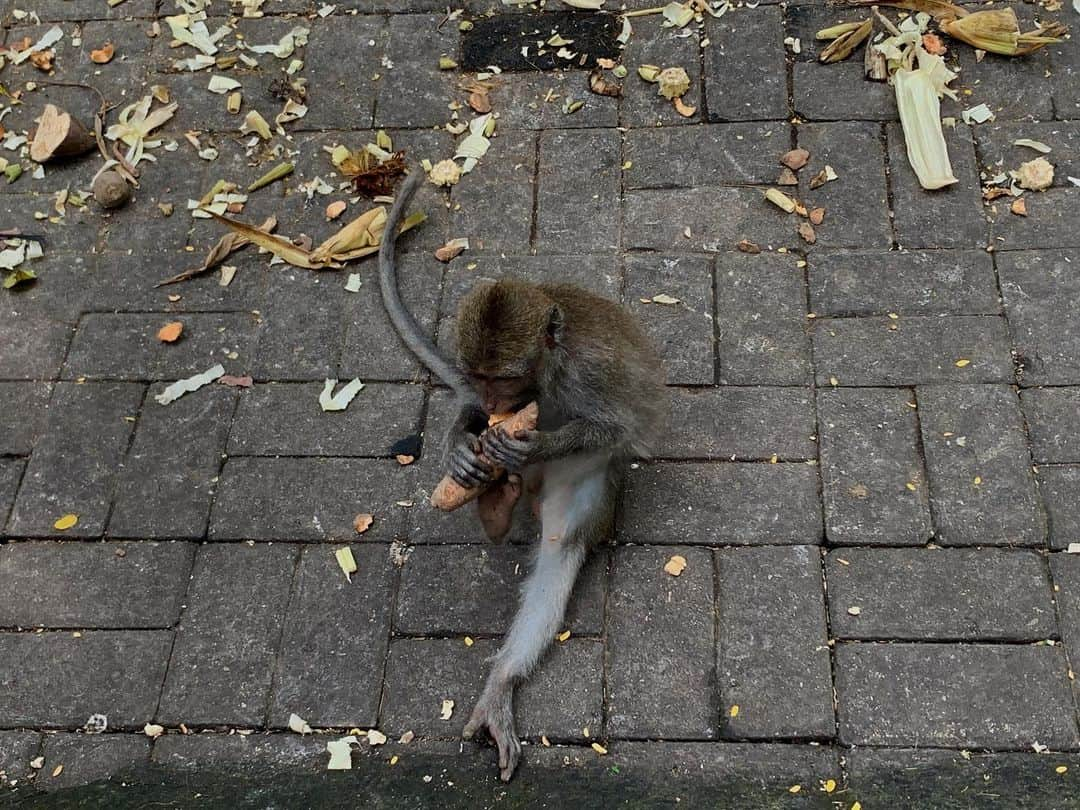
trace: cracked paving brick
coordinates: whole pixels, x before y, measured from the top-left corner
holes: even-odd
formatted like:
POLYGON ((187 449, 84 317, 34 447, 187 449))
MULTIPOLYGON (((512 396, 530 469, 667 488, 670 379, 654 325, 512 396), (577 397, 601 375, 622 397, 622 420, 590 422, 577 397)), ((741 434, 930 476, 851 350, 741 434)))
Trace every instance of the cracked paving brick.
POLYGON ((1060 388, 1026 389, 1021 392, 1021 400, 1032 447, 1032 454, 1035 462, 1058 463, 1080 463, 1080 387, 1060 388))
POLYGON ((708 18, 704 27, 710 43, 704 50, 704 74, 706 103, 709 121, 725 121, 787 119, 788 111, 784 44, 784 29, 781 10, 774 7, 732 9, 720 18, 708 18))
POLYGON ((1007 549, 891 549, 848 548, 830 551, 826 559, 831 633, 841 639, 927 641, 1037 641, 1055 636, 1056 628, 1053 597, 1043 561, 1035 551, 1007 549), (860 608, 857 616, 849 612, 852 607, 860 608))
POLYGON ((25 472, 10 522, 9 532, 32 536, 62 534, 52 526, 64 514, 76 514, 80 520, 75 526, 63 532, 63 536, 92 537, 101 535, 104 529, 113 489, 134 425, 124 417, 134 418, 142 402, 144 387, 133 383, 58 383, 55 388, 48 421, 43 438, 38 442, 25 472))
POLYGON ((1040 546, 1046 542, 1046 520, 1038 500, 1018 399, 1008 386, 928 386, 917 390, 921 431, 930 484, 930 496, 937 542, 947 545, 1007 545, 1040 546))
POLYGON ((826 532, 831 544, 881 543, 918 545, 926 542, 932 532, 926 472, 919 452, 919 437, 914 392, 908 389, 819 390, 817 398, 825 511, 826 532))
POLYGON ((634 189, 759 184, 773 184, 782 169, 779 159, 790 147, 789 126, 780 122, 761 123, 702 124, 685 127, 650 127, 629 130, 625 136, 625 156, 630 165, 624 172, 626 188, 634 189))
POLYGON ((888 206, 883 145, 879 125, 860 122, 844 122, 827 124, 803 124, 796 129, 799 147, 810 152, 810 160, 799 173, 800 186, 798 192, 807 209, 825 208, 825 219, 816 229, 816 246, 862 248, 876 246, 887 248, 892 244, 892 232, 888 217, 888 206), (809 183, 827 164, 833 168, 839 178, 816 189, 810 189, 809 183))
POLYGON ((240 457, 229 459, 224 466, 217 487, 210 522, 209 537, 213 540, 233 540, 340 541, 354 537, 353 520, 359 512, 375 515, 375 522, 365 535, 365 540, 391 541, 403 527, 405 508, 395 503, 419 501, 418 507, 426 507, 426 503, 416 497, 410 472, 395 461, 351 458, 281 458, 240 457))
POLYGON ((548 252, 603 252, 612 250, 619 245, 618 205, 620 180, 620 137, 618 131, 608 130, 561 130, 544 132, 540 136, 538 148, 536 235, 536 248, 548 252), (590 177, 587 185, 580 182, 581 177, 590 177))
POLYGON ((1076 251, 1032 251, 1003 253, 998 255, 998 269, 1004 301, 1017 355, 1018 373, 1022 385, 1063 385, 1080 384, 1080 324, 1074 316, 1080 304, 1080 277, 1074 269, 1080 256, 1076 251))
POLYGON ((959 182, 938 190, 928 191, 921 187, 908 161, 903 133, 898 122, 886 126, 894 222, 897 243, 902 248, 985 248, 988 244, 988 228, 981 198, 977 164, 970 127, 962 124, 944 130, 952 171, 959 182))
POLYGON ((77 636, 71 632, 19 633, 0 633, 0 714, 4 726, 77 728, 83 726, 91 713, 106 714, 112 729, 140 728, 153 716, 164 677, 173 633, 165 630, 84 631, 77 636))
POLYGON ((816 430, 812 399, 805 389, 795 388, 722 386, 717 388, 697 389, 668 388, 672 409, 668 427, 654 451, 659 458, 766 460, 774 455, 783 460, 809 459, 817 457, 817 445, 812 439, 816 430))
POLYGON ((818 385, 889 386, 938 383, 988 383, 1013 381, 1013 368, 1005 319, 994 316, 955 316, 945 317, 913 316, 897 319, 879 317, 819 319, 814 322, 814 346, 818 385))
POLYGON ((105 628, 170 628, 178 621, 195 550, 191 544, 168 542, 94 543, 74 542, 18 542, 0 546, 0 578, 8 585, 0 595, 0 627, 105 628))
POLYGON ((1051 549, 1066 549, 1072 543, 1080 543, 1080 464, 1075 465, 1045 465, 1038 468, 1038 476, 1040 494, 1046 509, 1051 549))
POLYGON ((954 315, 1000 314, 1001 308, 998 298, 992 257, 984 251, 924 251, 828 250, 812 252, 808 258, 811 310, 819 316, 907 315, 949 314, 954 315))
POLYGON ((616 550, 608 622, 607 689, 608 712, 607 733, 616 738, 642 738, 671 737, 707 739, 717 736, 717 710, 715 666, 713 560, 709 550, 677 547, 635 547, 616 550), (666 573, 662 568, 674 552, 683 556, 688 564, 677 578, 666 573))
POLYGON ((701 257, 631 256, 626 257, 626 283, 625 302, 627 309, 637 317, 662 360, 669 384, 711 384, 714 380, 713 294, 711 262, 701 257), (667 295, 679 299, 675 305, 654 303, 651 299, 658 295, 667 295))
POLYGON ((242 394, 229 436, 229 455, 350 456, 390 457, 393 442, 419 432, 424 393, 420 386, 373 383, 366 385, 347 410, 324 414, 318 403, 323 383, 272 383, 258 386, 242 394))
MULTIPOLYGON (((381 727, 386 734, 396 736, 410 730, 419 736, 458 739, 480 694, 492 657, 498 649, 498 640, 480 639, 469 648, 459 639, 398 639, 391 643, 387 666, 385 702, 382 711, 381 727), (451 720, 440 720, 441 704, 447 698, 455 701, 451 720)), ((558 740, 584 741, 582 729, 589 728, 599 733, 601 726, 602 645, 596 641, 572 638, 562 643, 555 642, 528 679, 518 687, 515 699, 517 733, 522 737, 534 739, 542 735, 558 740)))
POLYGON ((1035 742, 1053 749, 1076 749, 1079 745, 1065 658, 1060 647, 963 644, 871 644, 839 643, 835 650, 840 742, 845 745, 871 745, 982 748, 1029 748, 1035 742))
POLYGON ((206 390, 171 403, 166 410, 157 403, 147 402, 136 426, 135 436, 117 482, 109 528, 109 536, 137 538, 201 538, 205 535, 214 487, 220 468, 236 400, 235 392, 218 384, 206 390), (177 446, 185 448, 181 455, 176 452, 177 446))
POLYGON ((830 656, 827 634, 820 551, 814 546, 726 549, 717 552, 719 629, 717 663, 723 707, 723 736, 736 739, 801 738, 832 738, 835 732, 830 656), (733 717, 732 706, 740 707, 733 717))
POLYGON ((739 253, 728 253, 717 256, 715 270, 719 368, 720 383, 736 385, 797 385, 809 383, 811 379, 810 354, 805 305, 805 275, 795 256, 779 254, 748 255, 739 253))
POLYGON ((394 567, 383 544, 355 545, 351 547, 358 569, 349 583, 330 548, 319 546, 302 548, 294 587, 285 618, 280 649, 277 658, 270 723, 275 726, 286 727, 290 713, 297 713, 313 726, 365 727, 376 725, 386 649, 388 644, 394 567))
POLYGON ((242 544, 202 546, 198 552, 185 601, 187 606, 178 628, 156 717, 163 724, 262 726, 270 700, 271 679, 297 554, 295 546, 262 544, 252 547, 242 544))
MULTIPOLYGON (((532 565, 533 549, 529 547, 503 545, 471 547, 449 546, 419 546, 413 549, 402 569, 401 580, 398 590, 395 632, 408 635, 500 635, 508 630, 519 605, 521 587, 532 565), (449 598, 442 600, 431 599, 431 583, 438 581, 449 598)), ((591 553, 576 582, 563 625, 575 635, 598 635, 602 633, 608 559, 607 550, 597 549, 591 553)))
POLYGON ((109 734, 95 735, 64 733, 60 734, 46 734, 43 739, 44 764, 35 782, 36 786, 47 791, 54 791, 107 779, 118 773, 148 762, 150 755, 150 739, 141 734, 109 734), (59 765, 64 768, 59 774, 53 775, 59 765))
POLYGON ((821 508, 817 467, 804 463, 692 463, 688 464, 656 464, 632 468, 628 476, 618 532, 618 541, 632 543, 692 543, 706 545, 818 544, 821 540, 821 508))

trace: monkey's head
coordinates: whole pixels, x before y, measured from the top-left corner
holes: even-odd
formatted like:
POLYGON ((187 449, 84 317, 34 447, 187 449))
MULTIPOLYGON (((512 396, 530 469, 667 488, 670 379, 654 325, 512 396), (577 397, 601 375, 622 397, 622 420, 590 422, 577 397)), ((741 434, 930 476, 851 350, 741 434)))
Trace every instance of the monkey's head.
POLYGON ((483 408, 488 414, 503 413, 518 409, 536 396, 545 370, 549 367, 551 354, 559 345, 562 335, 564 318, 561 308, 534 285, 514 280, 502 280, 478 285, 460 303, 457 320, 457 343, 458 363, 477 391, 483 408))

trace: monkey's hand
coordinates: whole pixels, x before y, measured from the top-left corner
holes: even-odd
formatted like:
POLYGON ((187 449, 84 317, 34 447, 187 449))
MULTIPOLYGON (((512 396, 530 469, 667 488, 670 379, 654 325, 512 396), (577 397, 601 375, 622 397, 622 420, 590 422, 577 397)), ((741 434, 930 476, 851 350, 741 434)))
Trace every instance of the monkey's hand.
POLYGON ((483 486, 491 482, 494 476, 494 468, 488 463, 479 457, 481 450, 481 443, 478 436, 463 431, 456 442, 452 445, 447 458, 448 474, 460 486, 471 489, 483 486))
POLYGON ((497 426, 484 432, 481 437, 481 448, 483 453, 498 465, 511 472, 516 472, 528 464, 539 459, 544 435, 540 431, 530 430, 519 430, 512 435, 497 426))
POLYGON ((463 731, 463 739, 471 740, 477 731, 486 728, 498 748, 500 776, 502 781, 508 782, 517 766, 520 758, 521 746, 515 730, 512 704, 513 696, 513 687, 509 684, 496 685, 489 683, 473 711, 470 718, 463 731))

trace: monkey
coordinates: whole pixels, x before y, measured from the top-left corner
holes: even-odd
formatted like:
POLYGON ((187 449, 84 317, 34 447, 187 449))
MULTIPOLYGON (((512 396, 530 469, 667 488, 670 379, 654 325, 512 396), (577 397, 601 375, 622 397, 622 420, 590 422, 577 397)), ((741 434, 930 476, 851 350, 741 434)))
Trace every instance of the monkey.
POLYGON ((461 734, 468 740, 484 729, 497 746, 500 778, 509 782, 519 762, 521 747, 513 719, 514 689, 529 675, 560 629, 573 587, 588 551, 613 534, 617 499, 625 469, 632 458, 646 458, 668 415, 665 380, 659 358, 638 322, 618 304, 569 283, 537 284, 511 278, 478 283, 462 298, 457 315, 456 363, 445 359, 403 304, 398 294, 394 244, 399 224, 424 175, 414 171, 398 191, 386 223, 379 254, 380 283, 388 315, 406 346, 455 393, 457 414, 445 440, 444 453, 448 474, 463 487, 493 485, 477 504, 483 525, 493 539, 509 530, 514 506, 523 491, 537 491, 541 532, 532 566, 523 585, 519 608, 493 662, 481 694, 461 734), (487 415, 515 410, 533 400, 540 406, 538 429, 508 433, 498 425, 484 432, 487 415), (509 472, 506 478, 493 482, 493 469, 485 457, 509 472))

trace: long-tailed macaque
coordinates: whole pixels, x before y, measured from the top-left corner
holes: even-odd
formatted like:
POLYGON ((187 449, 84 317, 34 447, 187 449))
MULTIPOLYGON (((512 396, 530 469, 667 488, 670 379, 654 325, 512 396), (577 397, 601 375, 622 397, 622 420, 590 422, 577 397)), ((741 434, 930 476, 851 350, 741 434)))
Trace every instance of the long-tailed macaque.
POLYGON ((462 486, 494 485, 477 503, 485 530, 496 539, 508 531, 514 506, 523 489, 538 490, 542 531, 534 563, 523 587, 522 601, 463 734, 467 740, 484 728, 497 745, 501 779, 510 780, 522 750, 514 727, 513 695, 516 684, 526 678, 559 630, 575 580, 590 547, 611 534, 621 475, 629 459, 646 455, 663 424, 667 408, 663 374, 657 356, 635 320, 616 304, 570 284, 534 284, 518 280, 479 283, 461 302, 457 316, 457 364, 447 362, 400 300, 395 269, 395 236, 405 210, 424 176, 414 171, 400 189, 387 220, 380 252, 380 280, 386 309, 403 341, 419 359, 456 392, 458 413, 446 441, 448 473, 462 486), (488 414, 511 412, 535 399, 541 408, 538 429, 509 435, 497 427, 481 434, 488 414), (496 462, 510 474, 492 483, 493 469, 483 457, 496 462))

